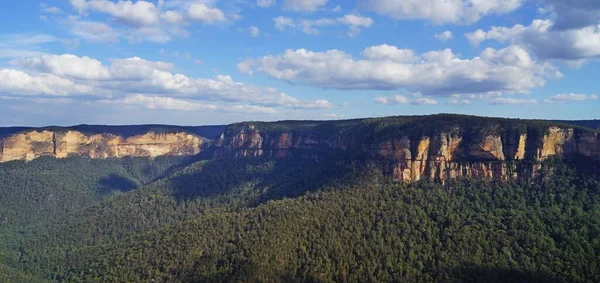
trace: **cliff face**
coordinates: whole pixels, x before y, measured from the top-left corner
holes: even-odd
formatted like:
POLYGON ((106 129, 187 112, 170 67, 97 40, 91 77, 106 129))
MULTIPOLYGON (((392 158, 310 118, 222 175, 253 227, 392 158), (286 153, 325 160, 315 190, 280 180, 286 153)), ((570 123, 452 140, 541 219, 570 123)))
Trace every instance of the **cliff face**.
POLYGON ((596 158, 600 156, 600 137, 595 131, 578 131, 576 135, 575 129, 556 126, 549 126, 540 131, 506 131, 500 134, 467 134, 459 128, 431 135, 422 135, 394 134, 391 138, 380 141, 373 139, 359 139, 348 133, 333 134, 321 139, 309 131, 303 133, 285 132, 281 133, 261 132, 251 125, 236 132, 230 131, 221 135, 215 144, 221 156, 248 157, 252 156, 287 157, 294 155, 314 156, 315 152, 336 151, 352 154, 379 165, 383 171, 393 176, 396 180, 410 182, 426 179, 437 181, 443 181, 461 176, 503 180, 521 178, 532 179, 540 169, 543 161, 551 157, 572 157, 579 155, 596 158))
POLYGON ((200 153, 205 141, 200 137, 185 133, 176 133, 162 134, 151 132, 126 138, 111 134, 101 134, 89 135, 76 131, 61 131, 43 130, 39 131, 35 130, 12 135, 0 140, 0 162, 19 160, 31 161, 42 156, 52 156, 58 158, 65 158, 69 156, 83 156, 91 158, 147 157, 194 155, 200 153))

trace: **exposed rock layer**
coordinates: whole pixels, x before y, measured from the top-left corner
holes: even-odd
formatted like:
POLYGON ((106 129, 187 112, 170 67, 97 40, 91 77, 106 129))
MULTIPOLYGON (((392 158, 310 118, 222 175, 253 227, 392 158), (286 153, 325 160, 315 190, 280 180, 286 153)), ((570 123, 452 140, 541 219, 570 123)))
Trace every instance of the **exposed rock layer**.
POLYGON ((82 156, 92 158, 148 157, 194 155, 200 153, 204 143, 203 138, 187 133, 159 133, 149 132, 145 134, 126 138, 111 134, 99 134, 89 135, 76 131, 69 131, 35 130, 15 134, 0 140, 0 162, 19 160, 29 161, 44 156, 52 156, 58 158, 65 158, 69 156, 82 156))
POLYGON ((353 136, 342 134, 321 139, 310 133, 298 133, 288 132, 280 133, 260 132, 253 126, 248 126, 237 132, 224 133, 214 144, 219 148, 218 153, 223 156, 246 157, 266 156, 279 158, 300 155, 314 156, 315 152, 338 151, 356 156, 360 155, 363 159, 378 164, 384 172, 391 174, 395 179, 410 182, 425 179, 439 181, 443 181, 461 176, 503 180, 521 178, 533 178, 540 169, 543 161, 551 157, 572 157, 577 156, 600 157, 600 135, 591 131, 579 131, 576 136, 574 129, 555 126, 547 127, 542 133, 536 132, 529 136, 527 131, 475 136, 468 136, 458 129, 433 135, 411 136, 400 134, 387 140, 374 142, 357 142, 353 136))

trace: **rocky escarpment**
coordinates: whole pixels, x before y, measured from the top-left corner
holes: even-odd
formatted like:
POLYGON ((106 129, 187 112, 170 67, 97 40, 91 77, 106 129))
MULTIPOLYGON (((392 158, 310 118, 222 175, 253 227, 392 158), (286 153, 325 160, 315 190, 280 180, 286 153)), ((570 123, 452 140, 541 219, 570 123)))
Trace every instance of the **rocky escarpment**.
POLYGON ((0 139, 0 162, 19 160, 29 161, 44 156, 50 156, 58 158, 65 158, 71 156, 82 156, 92 158, 148 157, 194 155, 199 153, 205 144, 205 140, 201 137, 183 132, 175 133, 160 133, 150 132, 140 135, 125 137, 112 134, 85 134, 79 131, 67 130, 31 130, 14 134, 0 139))
POLYGON ((356 121, 338 125, 329 123, 300 126, 289 126, 284 123, 266 124, 254 124, 250 123, 231 126, 215 143, 219 155, 236 157, 265 156, 279 158, 294 156, 317 157, 328 152, 338 152, 346 156, 352 156, 349 161, 361 160, 378 164, 383 171, 391 175, 397 180, 411 182, 425 179, 439 181, 443 181, 461 176, 503 180, 522 178, 533 178, 542 167, 542 162, 552 157, 567 158, 578 156, 597 158, 600 156, 600 137, 597 132, 565 126, 545 123, 477 118, 477 125, 472 125, 472 117, 446 123, 442 119, 439 126, 432 120, 444 117, 425 117, 424 120, 390 120, 356 121))

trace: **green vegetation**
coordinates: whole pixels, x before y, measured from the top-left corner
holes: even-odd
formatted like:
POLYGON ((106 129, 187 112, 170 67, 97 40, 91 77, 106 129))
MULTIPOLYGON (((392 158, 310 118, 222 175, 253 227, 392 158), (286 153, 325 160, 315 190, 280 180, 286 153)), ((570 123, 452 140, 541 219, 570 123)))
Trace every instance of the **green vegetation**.
POLYGON ((71 189, 39 178, 56 178, 73 185, 72 194, 80 188, 97 197, 73 196, 75 209, 48 209, 41 215, 14 222, 10 218, 3 223, 0 274, 8 274, 23 281, 102 282, 146 281, 167 282, 302 282, 471 281, 598 282, 600 278, 600 177, 594 168, 552 160, 550 170, 535 184, 519 182, 503 183, 479 180, 457 180, 445 186, 424 182, 412 184, 396 183, 369 166, 348 168, 327 160, 297 159, 276 160, 260 159, 222 159, 197 161, 179 170, 175 162, 156 162, 150 167, 162 169, 146 175, 150 160, 91 160, 72 158, 64 160, 43 159, 29 163, 7 163, 3 172, 28 172, 31 181, 19 179, 16 173, 7 178, 13 191, 30 189, 22 198, 2 199, 2 204, 35 203, 21 208, 23 213, 48 206, 46 189, 55 188, 54 195, 71 189), (129 191, 125 186, 114 193, 98 191, 98 186, 92 186, 104 172, 110 171, 119 172, 137 184, 144 184, 170 171, 170 176, 129 191), (25 186, 37 181, 48 186, 25 186))
MULTIPOLYGON (((41 158, 31 162, 0 163, 0 282, 399 282, 600 282, 600 163, 577 156, 570 160, 548 160, 535 180, 502 182, 474 179, 456 179, 444 185, 426 181, 410 184, 395 182, 375 165, 358 153, 330 150, 297 148, 291 158, 212 158, 210 150, 198 156, 185 158, 129 159, 41 158)), ((230 134, 254 128, 267 135, 290 132, 325 139, 343 135, 364 143, 386 140, 401 133, 409 136, 434 135, 443 131, 463 135, 467 139, 493 134, 510 135, 526 132, 533 142, 555 122, 487 118, 453 115, 436 115, 323 122, 297 121, 234 124, 225 129, 230 134)), ((132 131, 116 127, 114 131, 132 131)))
POLYGON ((128 191, 153 181, 167 172, 170 168, 179 164, 184 160, 180 157, 160 158, 152 160, 142 158, 95 160, 74 157, 67 159, 41 158, 31 162, 25 162, 19 161, 0 164, 0 204, 0 223, 19 224, 43 222, 64 214, 81 209, 114 193, 128 191))
POLYGON ((438 115, 418 116, 402 116, 378 118, 335 121, 282 121, 269 123, 261 122, 248 122, 233 124, 225 129, 226 134, 230 135, 255 129, 265 134, 277 137, 280 133, 291 133, 301 135, 310 135, 322 140, 333 139, 339 136, 351 137, 353 142, 360 144, 387 141, 394 137, 405 136, 417 140, 424 136, 434 136, 444 132, 466 137, 479 138, 489 135, 497 135, 505 137, 509 134, 520 134, 527 133, 530 137, 543 136, 551 126, 557 126, 575 128, 577 133, 591 131, 582 123, 566 123, 558 121, 529 120, 498 118, 489 118, 463 115, 445 114, 438 115))

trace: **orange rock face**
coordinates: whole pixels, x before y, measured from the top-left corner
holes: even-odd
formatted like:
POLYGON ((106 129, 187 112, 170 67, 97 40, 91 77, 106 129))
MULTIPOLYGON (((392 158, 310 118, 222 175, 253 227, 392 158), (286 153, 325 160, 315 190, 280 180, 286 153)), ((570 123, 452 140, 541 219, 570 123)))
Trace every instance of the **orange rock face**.
POLYGON ((2 139, 1 146, 0 162, 19 160, 29 161, 44 156, 50 156, 58 158, 65 158, 69 156, 83 156, 91 158, 149 157, 194 155, 200 153, 204 140, 199 137, 185 133, 159 134, 151 132, 142 135, 125 138, 109 134, 86 135, 80 132, 74 131, 58 132, 43 130, 45 131, 33 131, 16 134, 2 139))
POLYGON ((531 141, 526 133, 513 132, 502 135, 490 135, 466 138, 455 132, 413 138, 403 135, 374 143, 355 143, 355 136, 336 136, 328 139, 320 140, 311 135, 288 133, 271 135, 252 130, 232 136, 223 135, 216 144, 221 155, 246 156, 267 156, 283 158, 298 154, 306 154, 300 150, 315 148, 337 150, 361 155, 365 159, 381 164, 383 170, 399 181, 411 182, 426 179, 444 182, 459 177, 484 178, 504 181, 519 178, 532 178, 540 169, 540 162, 553 156, 564 157, 577 154, 600 157, 600 140, 597 134, 591 133, 576 137, 573 129, 554 127, 549 127, 542 136, 531 141), (262 146, 258 148, 252 146, 257 139, 256 135, 262 136, 262 146))

